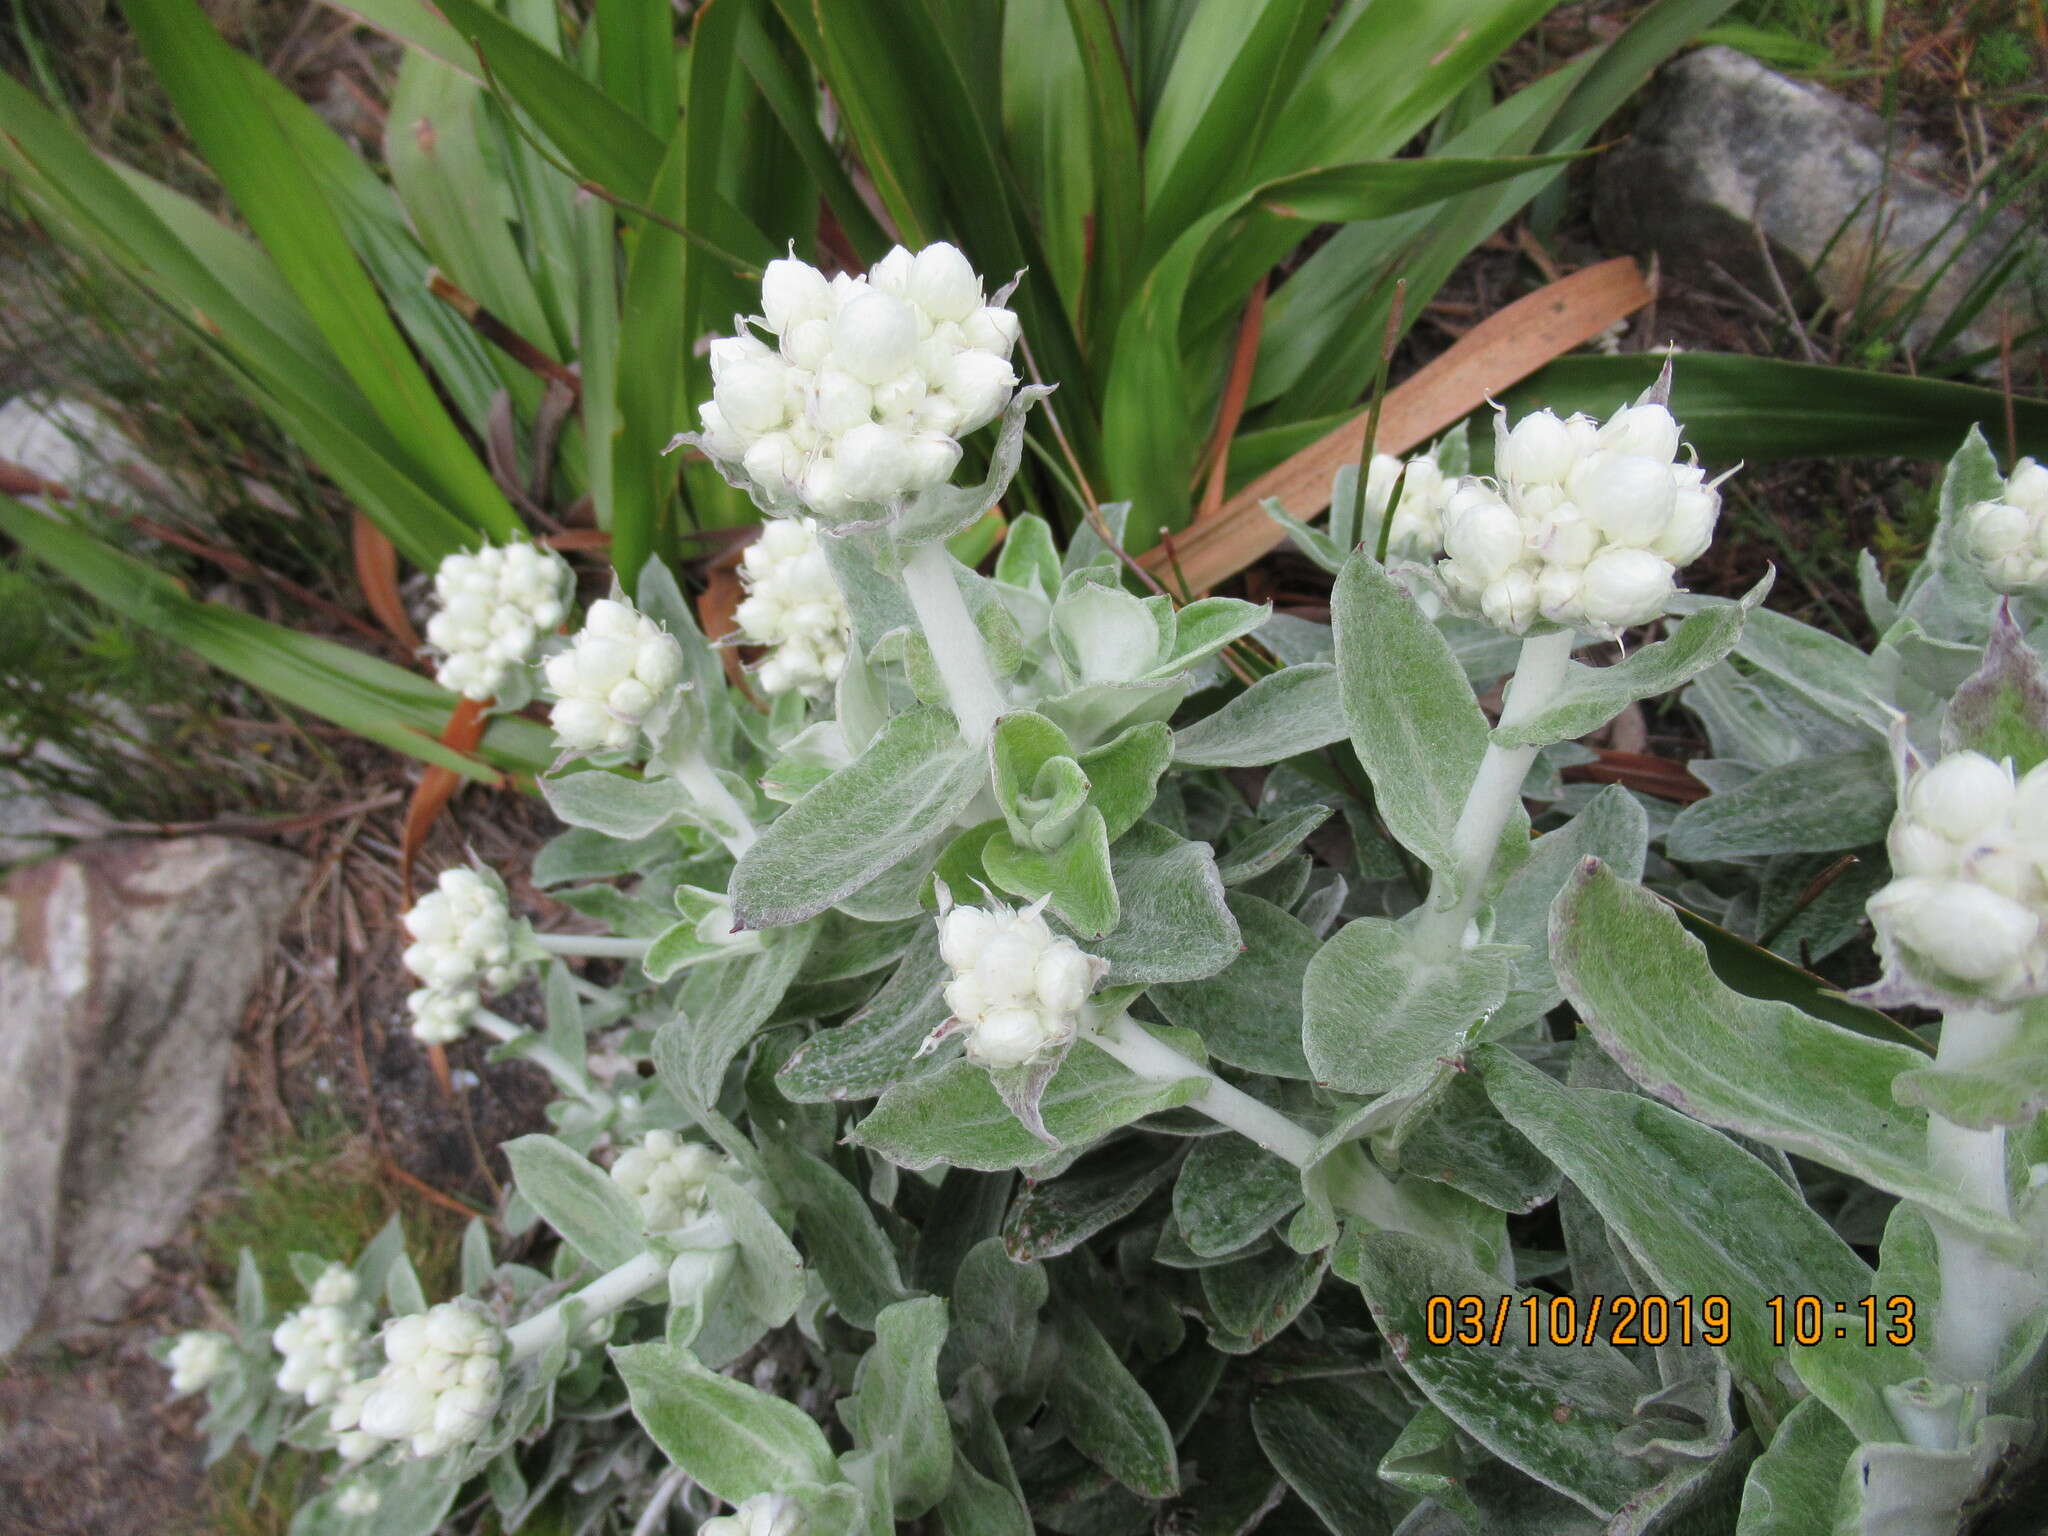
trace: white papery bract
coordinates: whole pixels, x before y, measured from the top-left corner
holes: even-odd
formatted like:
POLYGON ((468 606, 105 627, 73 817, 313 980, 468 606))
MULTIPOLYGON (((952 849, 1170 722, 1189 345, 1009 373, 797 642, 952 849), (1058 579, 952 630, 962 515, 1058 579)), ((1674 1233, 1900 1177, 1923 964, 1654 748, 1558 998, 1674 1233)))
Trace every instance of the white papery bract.
POLYGON ((726 1165, 723 1155, 699 1143, 685 1141, 668 1131, 654 1130, 618 1156, 610 1171, 611 1180, 639 1205, 647 1231, 656 1235, 684 1228, 703 1214, 708 1196, 707 1180, 726 1165))
POLYGON ((165 1364, 170 1373, 170 1384, 174 1393, 184 1395, 203 1391, 227 1371, 233 1359, 233 1342, 223 1333, 208 1331, 190 1331, 178 1336, 165 1357, 165 1364))
POLYGON ((272 1332, 272 1345, 283 1358, 276 1379, 279 1390, 301 1397, 311 1407, 334 1400, 357 1373, 357 1360, 367 1336, 366 1320, 354 1306, 359 1286, 349 1267, 335 1263, 314 1283, 308 1305, 286 1316, 272 1332))
POLYGON ((859 504, 886 503, 947 481, 960 459, 959 438, 1000 416, 1018 382, 1009 360, 1020 330, 1009 310, 984 302, 982 280, 957 248, 939 242, 915 254, 896 246, 863 277, 826 276, 793 256, 770 263, 763 276, 762 313, 751 320, 773 343, 749 331, 712 343, 713 400, 700 408, 701 447, 730 470, 741 470, 771 507, 803 506, 832 521, 859 504))
POLYGON ((940 954, 954 974, 943 995, 964 1038, 968 1058, 996 1070, 1020 1067, 1066 1045, 1076 1034, 1084 1005, 1107 970, 1107 963, 1052 931, 1042 916, 1043 902, 1016 911, 993 901, 989 907, 955 906, 940 917, 940 954))
POLYGON ((737 1506, 731 1513, 705 1521, 698 1528, 698 1536, 799 1536, 805 1523, 801 1507, 788 1496, 770 1492, 755 1495, 737 1506))
POLYGON ((1936 995, 2008 1005, 2048 990, 2048 763, 2016 780, 2012 766, 1969 751, 1950 754, 1911 778, 1887 840, 1894 878, 1867 905, 1888 965, 1901 964, 1936 995))
POLYGON ((445 686, 471 700, 486 701, 500 694, 513 670, 534 660, 544 637, 556 629, 568 615, 574 589, 573 572, 559 556, 532 543, 520 542, 447 555, 436 572, 434 586, 437 608, 426 623, 426 640, 440 655, 436 678, 445 686))
POLYGON ((433 1456, 474 1441, 487 1429, 496 1413, 501 1387, 504 1335, 477 1303, 463 1298, 393 1320, 384 1330, 382 1341, 387 1363, 375 1377, 341 1391, 328 1421, 347 1460, 375 1450, 375 1442, 405 1443, 415 1457, 433 1456), (351 1435, 368 1436, 372 1445, 346 1439, 351 1435))
POLYGON ((649 716, 668 699, 681 681, 684 663, 680 645, 662 626, 624 601, 606 598, 592 604, 569 649, 550 658, 544 667, 547 684, 556 696, 550 720, 559 742, 570 751, 625 751, 635 744, 649 716))
POLYGON ((1679 461, 1681 429, 1663 405, 1646 400, 1625 408, 1603 425, 1579 414, 1563 420, 1547 410, 1532 413, 1507 430, 1504 411, 1496 435, 1496 481, 1466 479, 1447 497, 1442 514, 1444 554, 1436 575, 1452 607, 1518 635, 1541 623, 1608 636, 1662 616, 1676 588, 1675 572, 1705 552, 1718 517, 1719 495, 1696 463, 1679 461))
POLYGON ((819 541, 816 520, 809 518, 770 519, 742 556, 741 572, 746 594, 734 613, 741 632, 748 641, 771 649, 753 676, 770 695, 794 690, 817 696, 837 681, 845 665, 848 612, 819 541))
POLYGON ((2024 457, 2016 465, 1999 499, 1974 503, 1961 516, 1962 544, 1987 584, 2000 593, 2015 594, 2048 587, 2048 467, 2024 457))

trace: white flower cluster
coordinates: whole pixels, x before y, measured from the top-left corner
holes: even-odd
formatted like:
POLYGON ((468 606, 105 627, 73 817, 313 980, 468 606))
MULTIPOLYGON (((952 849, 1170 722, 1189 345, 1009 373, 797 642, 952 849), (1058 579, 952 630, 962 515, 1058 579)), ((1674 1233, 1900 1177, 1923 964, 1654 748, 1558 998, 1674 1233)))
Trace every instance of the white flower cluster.
POLYGON ((1421 562, 1436 560, 1443 548, 1443 513, 1460 482, 1444 475, 1433 454, 1424 453, 1405 460, 1390 454, 1374 454, 1368 468, 1361 530, 1369 526, 1375 532, 1361 537, 1369 550, 1377 547, 1377 528, 1384 517, 1396 483, 1405 467, 1406 478, 1387 544, 1388 559, 1421 562))
POLYGON ((356 1374, 356 1359, 367 1336, 365 1321, 354 1306, 359 1284, 347 1266, 333 1263, 314 1285, 308 1305, 286 1316, 273 1331, 272 1344, 284 1358, 276 1379, 279 1390, 302 1397, 310 1407, 333 1401, 356 1374))
POLYGON ((670 1131, 653 1130, 617 1158, 609 1173, 615 1185, 638 1203, 648 1233, 668 1233, 689 1225, 703 1213, 707 1198, 706 1180, 725 1165, 724 1157, 705 1145, 680 1139, 670 1131))
POLYGON ((407 996, 414 1035, 426 1044, 448 1044, 466 1034, 483 993, 499 991, 515 982, 521 969, 514 953, 514 926, 504 893, 493 879, 475 869, 455 867, 441 873, 436 889, 422 896, 402 920, 413 941, 402 954, 403 965, 425 984, 407 996))
POLYGON ((684 672, 681 646, 661 625, 624 601, 605 599, 592 604, 569 649, 550 658, 544 667, 547 684, 557 697, 550 720, 560 744, 572 751, 623 751, 634 745, 644 721, 676 688, 684 672))
POLYGON ((990 1068, 1012 1068, 1026 1064, 1073 1039, 1084 1004, 1107 970, 1106 962, 1081 950, 1073 941, 1053 933, 1042 916, 1043 901, 1017 912, 1001 905, 954 907, 940 918, 940 954, 955 975, 943 994, 956 1020, 965 1026, 967 1057, 990 1068))
POLYGON ((345 1460, 362 1460, 386 1443, 407 1441, 413 1456, 431 1457, 479 1438, 495 1416, 501 1389, 503 1334, 474 1301, 457 1300, 396 1319, 385 1328, 382 1341, 387 1363, 375 1377, 352 1384, 341 1392, 328 1420, 345 1460))
POLYGON ((729 1514, 711 1519, 698 1526, 698 1536, 798 1536, 805 1524, 800 1506, 788 1496, 771 1492, 758 1494, 741 1503, 729 1514))
POLYGON ((759 327, 774 339, 774 346, 747 331, 711 344, 714 399, 700 408, 702 447, 716 459, 737 464, 772 502, 800 502, 829 519, 857 504, 883 502, 946 482, 960 459, 959 438, 1001 415, 1018 382, 1008 359, 1020 332, 1014 313, 984 301, 981 279, 956 247, 939 242, 915 254, 896 246, 863 277, 832 277, 793 257, 771 262, 764 272, 759 327))
POLYGON ((427 643, 442 654, 436 676, 444 686, 474 701, 487 701, 500 694, 513 670, 533 660, 543 638, 557 628, 568 614, 574 588, 573 572, 557 554, 524 541, 448 555, 441 563, 433 580, 437 608, 426 624, 427 643))
POLYGON ((1887 949, 1900 954, 1907 968, 1942 992, 1961 990, 2002 1005, 2048 991, 2048 773, 2048 764, 2039 765, 2017 781, 2011 764, 1966 751, 1944 757, 1911 780, 1887 840, 1894 879, 1871 898, 1867 909, 1887 949))
POLYGON ((2001 593, 2012 594, 2048 585, 2048 467, 2023 457, 2007 480, 2000 499, 1972 504, 1961 519, 1964 546, 1988 584, 2001 593))
POLYGON ((1662 404, 1640 403, 1623 409, 1603 425, 1579 414, 1562 420, 1547 410, 1531 414, 1497 436, 1496 483, 1468 478, 1453 492, 1443 511, 1445 555, 1436 570, 1451 605, 1511 633, 1522 634, 1539 621, 1606 636, 1661 617, 1675 589, 1675 571, 1698 557, 1710 543, 1719 509, 1719 494, 1695 462, 1678 463, 1681 429, 1662 404))
POLYGON ((747 594, 737 607, 734 617, 746 640, 771 649, 754 674, 764 691, 772 695, 795 690, 816 696, 837 681, 845 665, 848 612, 819 542, 814 518, 771 518, 742 556, 742 579, 747 594))
POLYGON ((232 1343, 226 1335, 211 1331, 191 1331, 179 1335, 168 1352, 165 1363, 170 1373, 170 1384, 174 1393, 184 1395, 203 1391, 226 1372, 233 1358, 232 1343))

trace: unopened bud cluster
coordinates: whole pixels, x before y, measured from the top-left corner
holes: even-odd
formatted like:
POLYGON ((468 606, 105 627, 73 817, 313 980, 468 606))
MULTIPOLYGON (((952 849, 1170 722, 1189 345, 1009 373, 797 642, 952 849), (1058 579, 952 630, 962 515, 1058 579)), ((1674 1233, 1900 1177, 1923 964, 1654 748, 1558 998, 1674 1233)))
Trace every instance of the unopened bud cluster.
POLYGON ((358 1461, 384 1443, 405 1442, 416 1457, 434 1456, 478 1439, 495 1416, 501 1390, 503 1334, 475 1302, 458 1300, 397 1319, 385 1328, 382 1341, 387 1363, 376 1376, 342 1391, 328 1420, 344 1458, 358 1461))
POLYGON ((773 504, 801 503, 830 520, 858 504, 886 502, 948 481, 960 457, 959 438, 1001 415, 1018 382, 1009 361, 1020 327, 1010 310, 985 303, 981 280, 960 250, 940 242, 915 254, 896 246, 863 277, 826 275, 794 257, 773 261, 764 273, 759 327, 774 343, 748 332, 711 344, 714 400, 700 408, 702 448, 715 459, 738 466, 773 504))
POLYGON ((355 1378, 357 1357, 367 1336, 365 1320, 355 1306, 359 1283, 346 1265, 331 1265, 313 1287, 309 1304, 284 1318, 273 1331, 272 1344, 283 1358, 276 1380, 280 1390, 301 1397, 311 1407, 337 1399, 342 1388, 355 1378))
POLYGON ((1998 499, 1972 504, 1961 517, 1963 544, 1989 586, 2002 593, 2014 594, 2048 585, 2048 468, 2027 457, 2020 459, 1998 499))
POLYGON ((528 542, 452 554, 442 560, 433 582, 437 608, 426 624, 426 641, 442 655, 436 674, 441 684, 471 700, 487 701, 501 692, 513 670, 533 660, 543 638, 557 628, 568 615, 574 588, 573 572, 559 556, 528 542))
POLYGON ((724 1167, 725 1157, 702 1144, 686 1141, 667 1131, 655 1130, 618 1156, 609 1173, 614 1184, 638 1204, 647 1231, 656 1235, 684 1228, 703 1215, 708 1197, 707 1180, 724 1167))
POLYGON ((805 1522, 800 1506, 788 1496, 770 1492, 755 1495, 737 1506, 731 1513, 705 1521, 698 1528, 698 1536, 799 1536, 805 1522))
POLYGON ((211 1331, 191 1331, 179 1335, 165 1357, 165 1364, 170 1373, 170 1384, 174 1393, 182 1395, 203 1391, 227 1371, 233 1360, 233 1344, 226 1335, 211 1331))
POLYGON ((1023 1066, 1073 1039, 1085 1003, 1107 969, 1106 962, 1081 950, 1073 941, 1053 933, 1042 916, 1043 902, 1016 912, 1000 905, 952 907, 940 920, 940 954, 954 974, 943 995, 965 1036, 966 1055, 980 1064, 997 1069, 1023 1066))
POLYGON ((1974 751, 1947 755, 1911 780, 1887 840, 1894 879, 1873 896, 1867 907, 1886 949, 1938 992, 2010 1004, 2048 989, 2048 802, 2048 764, 2039 765, 2016 781, 2011 762, 1996 762, 1974 751))
POLYGON ((570 751, 625 751, 636 743, 643 723, 682 681, 683 657, 679 644, 655 621, 625 602, 606 598, 593 604, 569 648, 547 660, 545 681, 556 697, 550 720, 559 742, 570 751))
POLYGON ((427 1044, 448 1044, 466 1034, 483 993, 499 991, 516 981, 520 968, 514 953, 514 926, 503 890, 492 877, 473 869, 458 866, 443 872, 435 889, 422 897, 406 915, 403 922, 413 941, 402 954, 403 964, 424 983, 407 997, 414 1035, 427 1044))
POLYGON ((1401 482, 1401 495, 1387 540, 1388 560, 1424 562, 1436 560, 1443 550, 1443 513, 1459 483, 1455 477, 1446 477, 1432 454, 1421 454, 1405 460, 1390 454, 1375 454, 1368 465, 1362 526, 1372 531, 1362 538, 1369 550, 1377 546, 1377 529, 1384 519, 1397 481, 1401 482))
POLYGON ((807 517, 770 519, 742 556, 742 579, 747 594, 736 609, 735 619, 745 639, 770 651, 753 675, 771 696, 795 690, 816 696, 836 682, 845 665, 848 612, 819 542, 816 520, 807 517))
POLYGON ((1445 556, 1436 570, 1452 606, 1518 635, 1540 621, 1606 636, 1660 617, 1676 589, 1675 573, 1707 549, 1718 516, 1719 494, 1696 463, 1679 462, 1681 428, 1661 404, 1640 403, 1624 408, 1603 425, 1579 414, 1563 420, 1547 410, 1531 414, 1497 437, 1496 482, 1467 479, 1450 495, 1443 512, 1445 556))

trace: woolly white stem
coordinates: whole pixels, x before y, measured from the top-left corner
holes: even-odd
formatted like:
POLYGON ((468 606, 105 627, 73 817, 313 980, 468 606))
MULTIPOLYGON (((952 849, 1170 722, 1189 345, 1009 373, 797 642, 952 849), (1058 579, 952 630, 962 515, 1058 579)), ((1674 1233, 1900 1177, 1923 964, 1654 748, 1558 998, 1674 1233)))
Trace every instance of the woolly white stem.
POLYGON ((736 859, 744 855, 758 837, 749 813, 732 794, 700 750, 677 756, 668 766, 674 778, 687 789, 707 816, 721 840, 736 859))
POLYGON ((688 1473, 682 1467, 672 1467, 659 1481, 650 1500, 633 1528, 632 1536, 655 1536, 666 1527, 669 1508, 690 1479, 688 1473))
POLYGON ((522 1044, 521 1058, 543 1068, 564 1088, 595 1109, 609 1109, 611 1101, 608 1095, 588 1084, 587 1075, 541 1041, 535 1033, 486 1009, 479 1008, 472 1019, 476 1027, 502 1043, 518 1043, 522 1044))
POLYGON ((653 941, 645 938, 535 932, 533 936, 540 947, 555 955, 595 958, 617 958, 638 959, 645 955, 653 941))
MULTIPOLYGON (((1434 874, 1418 941, 1424 951, 1449 960, 1464 946, 1466 931, 1477 911, 1503 831, 1520 798, 1520 789, 1538 749, 1531 747, 1503 748, 1489 744, 1470 788, 1453 835, 1453 869, 1434 874)), ((1517 725, 1535 716, 1555 698, 1565 680, 1575 636, 1571 630, 1524 639, 1499 720, 1501 727, 1517 725)))
POLYGON ((1188 1105, 1247 1138, 1273 1154, 1300 1168, 1310 1163, 1318 1139, 1291 1119, 1221 1080, 1213 1072, 1150 1034, 1124 1014, 1085 1037, 1136 1075, 1152 1081, 1172 1081, 1193 1076, 1208 1079, 1207 1091, 1188 1105))
POLYGON ((637 1298, 664 1275, 669 1261, 651 1252, 641 1254, 509 1329, 506 1336, 511 1364, 516 1365, 539 1354, 566 1335, 565 1308, 575 1302, 582 1307, 581 1321, 586 1324, 614 1313, 637 1298))
MULTIPOLYGON (((2032 1266, 2016 1265, 1987 1251, 1980 1238, 1929 1211, 1939 1261, 1941 1304, 1934 1334, 1933 1357, 1949 1378, 1964 1383, 1990 1381, 2015 1327, 2048 1296, 2043 1276, 2032 1266)), ((2003 1217, 2012 1215, 2006 1173, 2006 1133, 2003 1127, 1975 1131, 1930 1113, 1928 1131, 1930 1169, 1952 1182, 1965 1201, 2003 1217)), ((1945 1014, 1936 1060, 1939 1066, 1960 1071, 1980 1066, 1996 1058, 2016 1037, 2019 1019, 2014 1010, 1958 1009, 1945 1014)))
POLYGON ((953 562, 942 541, 919 546, 904 563, 902 581, 922 629, 963 739, 974 746, 986 741, 1004 704, 980 633, 958 589, 952 569, 953 562))

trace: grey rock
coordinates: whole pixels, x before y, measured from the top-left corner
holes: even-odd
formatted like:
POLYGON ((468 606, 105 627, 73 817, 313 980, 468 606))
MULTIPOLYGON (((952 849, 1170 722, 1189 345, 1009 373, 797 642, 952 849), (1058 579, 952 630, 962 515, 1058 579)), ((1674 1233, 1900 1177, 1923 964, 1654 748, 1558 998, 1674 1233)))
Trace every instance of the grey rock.
POLYGON ((1836 310, 1899 311, 1932 279, 1929 301, 1905 328, 1908 347, 1926 348, 1966 296, 2013 248, 2025 253, 2015 272, 1955 340, 1963 354, 1998 346, 2003 322, 2017 338, 2048 316, 2048 258, 2035 234, 2009 212, 1988 215, 1921 177, 1926 153, 1888 147, 1884 120, 1821 89, 1777 74, 1743 53, 1713 45, 1685 55, 1666 68, 1649 89, 1629 140, 1601 159, 1595 183, 1595 217, 1602 239, 1615 249, 1657 254, 1664 268, 1714 291, 1729 292, 1716 266, 1764 300, 1776 303, 1775 289, 1756 237, 1762 232, 1781 278, 1802 303, 1824 296, 1836 310))
POLYGON ((0 886, 0 1233, 0 1353, 32 1333, 58 1335, 119 1315, 140 1255, 175 1236, 218 1161, 234 1037, 305 875, 304 861, 286 852, 239 840, 212 836, 160 842, 98 842, 18 871, 0 886))

